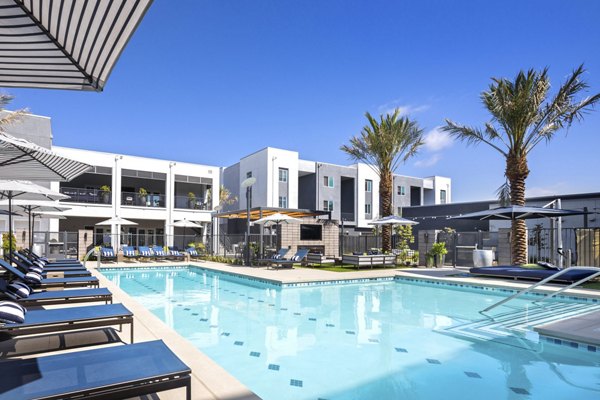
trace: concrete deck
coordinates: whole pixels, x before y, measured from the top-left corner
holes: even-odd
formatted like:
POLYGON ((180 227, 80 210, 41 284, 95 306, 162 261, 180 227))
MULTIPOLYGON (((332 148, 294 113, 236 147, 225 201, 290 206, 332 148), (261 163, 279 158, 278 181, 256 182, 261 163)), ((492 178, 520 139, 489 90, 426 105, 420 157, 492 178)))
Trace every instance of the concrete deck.
MULTIPOLYGON (((87 266, 100 281, 101 287, 107 287, 113 294, 113 301, 122 303, 134 313, 134 341, 138 342, 158 339, 162 339, 192 370, 192 398, 196 400, 249 400, 260 399, 255 394, 181 336, 167 326, 157 317, 138 303, 96 270, 96 263, 88 262, 87 266)), ((331 272, 316 268, 272 269, 264 267, 253 267, 235 266, 203 261, 188 263, 136 263, 102 264, 103 268, 156 267, 174 265, 195 265, 219 271, 282 283, 317 282, 338 280, 404 276, 418 279, 437 280, 515 289, 526 287, 527 283, 492 279, 455 276, 466 271, 451 268, 431 269, 367 269, 350 272, 331 272)), ((566 329, 572 331, 572 326, 563 327, 559 325, 552 330, 552 336, 589 343, 588 331, 600 333, 600 313, 589 316, 589 325, 583 326, 577 339, 567 335, 566 329)), ((93 340, 101 344, 104 339, 107 345, 114 345, 110 331, 101 330, 92 336, 77 339, 75 334, 70 338, 73 350, 78 348, 79 342, 93 340)), ((14 348, 10 351, 14 354, 27 347, 41 348, 46 345, 51 348, 56 346, 56 339, 41 338, 25 346, 11 343, 14 348)), ((183 398, 183 390, 179 389, 159 394, 160 398, 166 400, 183 398)), ((600 298, 600 291, 578 290, 568 291, 576 296, 600 298)), ((129 333, 126 326, 118 335, 128 342, 129 333)), ((556 286, 545 286, 540 291, 550 291, 558 290, 556 286)), ((28 354, 24 349, 22 355, 28 354)))
POLYGON ((533 329, 541 335, 555 338, 564 339, 577 342, 584 343, 596 346, 600 346, 600 311, 596 311, 591 313, 544 325, 535 328, 533 329))

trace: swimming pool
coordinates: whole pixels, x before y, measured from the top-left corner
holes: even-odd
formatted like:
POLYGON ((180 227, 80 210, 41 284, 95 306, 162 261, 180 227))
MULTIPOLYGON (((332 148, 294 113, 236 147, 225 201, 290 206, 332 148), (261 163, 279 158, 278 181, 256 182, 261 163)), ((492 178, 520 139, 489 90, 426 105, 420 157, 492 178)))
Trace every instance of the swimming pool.
POLYGON ((541 311, 528 300, 517 300, 498 311, 500 324, 490 322, 477 312, 501 297, 495 292, 465 290, 401 281, 389 281, 281 288, 271 284, 237 278, 196 267, 164 268, 149 269, 102 270, 103 274, 264 399, 435 399, 439 398, 488 399, 600 399, 600 348, 574 349, 542 341, 528 328, 531 323, 561 312, 578 313, 590 306, 571 302, 554 302, 547 311, 541 311))

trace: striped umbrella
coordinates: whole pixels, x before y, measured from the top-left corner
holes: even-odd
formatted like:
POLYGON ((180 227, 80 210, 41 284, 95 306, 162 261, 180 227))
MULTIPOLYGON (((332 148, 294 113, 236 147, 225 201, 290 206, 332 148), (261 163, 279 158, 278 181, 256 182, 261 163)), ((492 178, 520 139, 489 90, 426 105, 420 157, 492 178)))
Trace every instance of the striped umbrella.
POLYGON ((91 166, 87 164, 58 155, 47 149, 23 139, 14 137, 5 133, 0 133, 0 175, 3 179, 16 180, 23 179, 37 181, 69 181, 87 171, 91 166))
POLYGON ((44 1, 0 0, 0 55, 0 62, 3 72, 0 76, 0 86, 102 91, 107 80, 121 53, 151 4, 153 0, 48 0, 44 1))

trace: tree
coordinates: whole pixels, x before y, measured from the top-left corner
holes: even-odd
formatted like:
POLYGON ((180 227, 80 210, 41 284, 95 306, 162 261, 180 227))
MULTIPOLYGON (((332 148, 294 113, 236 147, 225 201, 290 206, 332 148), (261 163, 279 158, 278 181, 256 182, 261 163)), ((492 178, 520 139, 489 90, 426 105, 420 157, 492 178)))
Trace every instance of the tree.
MULTIPOLYGON (((237 196, 232 196, 231 192, 223 184, 219 188, 219 202, 217 206, 221 211, 225 205, 232 205, 236 203, 238 199, 237 196)), ((208 204, 212 204, 212 188, 208 190, 208 204)))
POLYGON ((27 114, 28 110, 27 109, 23 109, 11 112, 6 112, 5 108, 12 100, 15 97, 5 94, 0 94, 0 112, 5 112, 5 114, 0 117, 0 132, 4 132, 4 127, 6 126, 20 121, 23 115, 27 114))
MULTIPOLYGON (((422 138, 423 132, 416 122, 406 117, 399 117, 401 111, 397 108, 393 114, 381 115, 379 121, 374 118, 367 112, 366 117, 369 123, 363 127, 359 136, 351 137, 349 145, 342 145, 341 150, 348 154, 353 160, 366 163, 379 175, 380 217, 393 215, 392 205, 393 173, 399 165, 417 153, 418 149, 424 143, 422 138)), ((382 246, 384 252, 389 252, 391 248, 391 228, 388 224, 382 227, 382 246)))
MULTIPOLYGON (((532 70, 526 72, 520 71, 513 81, 505 78, 493 78, 488 90, 481 94, 482 102, 491 115, 491 121, 487 122, 484 128, 478 128, 461 125, 446 119, 446 125, 443 129, 452 136, 471 145, 485 143, 505 157, 506 164, 505 171, 506 183, 498 191, 501 200, 514 205, 525 205, 525 182, 530 172, 527 161, 527 156, 540 142, 549 142, 559 130, 569 127, 574 120, 582 120, 583 116, 600 98, 600 94, 575 100, 589 86, 582 79, 584 69, 582 64, 572 73, 558 90, 555 96, 549 99, 550 82, 547 68, 540 72, 532 70)), ((512 223, 511 243, 513 264, 518 265, 527 263, 526 225, 522 219, 512 223)))

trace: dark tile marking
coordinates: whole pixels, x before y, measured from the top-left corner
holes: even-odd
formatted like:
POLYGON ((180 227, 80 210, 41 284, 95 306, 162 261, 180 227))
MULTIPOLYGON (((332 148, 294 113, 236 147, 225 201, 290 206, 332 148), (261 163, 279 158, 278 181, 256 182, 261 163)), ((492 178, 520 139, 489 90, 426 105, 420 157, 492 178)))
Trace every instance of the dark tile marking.
POLYGON ((377 339, 369 339, 369 342, 375 343, 379 343, 379 340, 377 339))
POLYGON ((280 308, 281 311, 286 311, 289 309, 285 308, 280 308))
POLYGON ((302 314, 298 312, 294 312, 294 315, 299 316, 302 314))
POLYGON ((303 387, 303 382, 301 380, 291 379, 290 381, 290 385, 292 386, 299 387, 303 387))
POLYGON ((395 348, 396 352, 406 353, 408 352, 405 348, 401 348, 397 347, 395 348))
POLYGON ((198 313, 193 313, 190 315, 194 316, 198 316, 200 314, 198 313))
POLYGON ((435 359, 428 359, 430 358, 426 359, 428 363, 433 364, 441 364, 441 362, 439 360, 435 359))
POLYGON ((326 327, 335 327, 335 325, 333 324, 328 324, 330 323, 326 324, 326 327))
POLYGON ((245 343, 242 341, 236 341, 235 340, 234 345, 239 346, 241 346, 245 343))
POLYGON ((253 351, 248 354, 253 357, 260 357, 260 354, 262 353, 253 351))
POLYGON ((201 318, 200 321, 205 322, 209 321, 208 320, 207 318, 201 318))
POLYGON ((464 372, 468 377, 473 378, 481 378, 481 377, 478 373, 474 372, 464 371, 464 372))
POLYGON ((222 332, 221 335, 224 336, 230 336, 230 333, 228 332, 222 332))
POLYGON ((315 321, 318 319, 311 317, 307 319, 310 321, 315 321))
POLYGON ((217 325, 210 325, 210 328, 216 328, 219 326, 217 325))
POLYGON ((279 371, 280 370, 280 366, 276 364, 269 364, 268 367, 269 370, 279 371))
POLYGON ((354 335, 355 333, 355 332, 350 330, 346 330, 345 333, 347 334, 354 335))
POLYGON ((185 311, 189 311, 191 309, 189 308, 184 308, 185 311))

